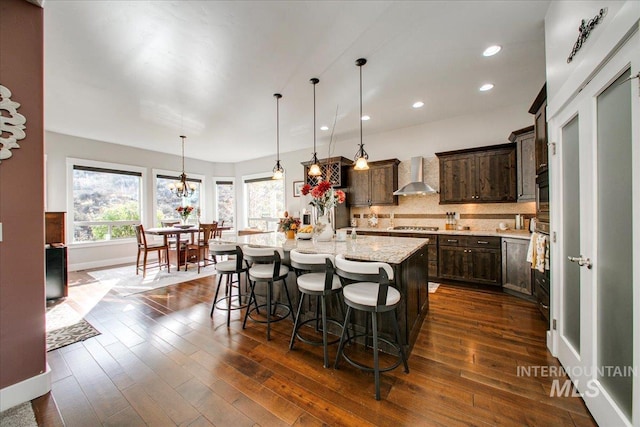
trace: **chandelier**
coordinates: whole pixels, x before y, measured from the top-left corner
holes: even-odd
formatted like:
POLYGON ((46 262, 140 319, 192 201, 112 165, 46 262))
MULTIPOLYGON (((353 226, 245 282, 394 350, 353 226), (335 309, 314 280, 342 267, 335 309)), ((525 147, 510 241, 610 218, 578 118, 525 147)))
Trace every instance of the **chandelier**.
POLYGON ((187 183, 187 177, 185 173, 184 162, 184 144, 186 136, 179 136, 182 140, 182 172, 179 178, 179 182, 176 184, 171 183, 169 186, 170 191, 178 197, 183 198, 190 197, 194 192, 196 187, 194 183, 187 183))

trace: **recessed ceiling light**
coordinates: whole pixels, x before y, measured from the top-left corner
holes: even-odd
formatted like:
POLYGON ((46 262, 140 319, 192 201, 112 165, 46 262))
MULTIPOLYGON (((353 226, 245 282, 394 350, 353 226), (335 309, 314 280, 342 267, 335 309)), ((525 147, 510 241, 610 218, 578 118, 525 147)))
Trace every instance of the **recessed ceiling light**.
POLYGON ((487 91, 491 90, 494 86, 493 84, 489 83, 483 85, 478 89, 481 91, 487 91))
POLYGON ((483 56, 487 57, 492 56, 496 54, 501 50, 501 46, 498 45, 494 45, 489 47, 483 52, 483 56))
POLYGON ((412 107, 418 109, 416 108, 420 108, 424 106, 424 102, 420 101, 415 102, 412 106, 412 107))
POLYGON ((329 127, 328 126, 324 125, 319 128, 323 131, 325 131, 329 129, 329 127))
POLYGON ((366 121, 370 120, 370 116, 367 115, 363 115, 361 118, 362 121, 366 121))

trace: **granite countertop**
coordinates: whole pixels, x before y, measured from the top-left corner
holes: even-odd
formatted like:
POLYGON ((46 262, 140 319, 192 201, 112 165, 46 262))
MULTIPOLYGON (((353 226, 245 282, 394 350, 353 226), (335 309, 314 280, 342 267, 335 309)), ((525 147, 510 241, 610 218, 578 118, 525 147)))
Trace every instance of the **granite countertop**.
MULTIPOLYGON (((327 242, 315 242, 311 240, 286 239, 283 233, 271 233, 263 234, 240 236, 234 239, 225 237, 217 241, 224 243, 233 243, 263 247, 281 248, 286 252, 295 249, 309 253, 317 253, 344 254, 346 258, 357 260, 386 262, 390 264, 399 264, 429 242, 427 238, 415 238, 380 236, 359 236, 355 239, 351 239, 348 235, 347 240, 341 242, 334 239, 327 242)), ((215 242, 209 244, 215 246, 215 242)))
MULTIPOLYGON (((512 230, 514 229, 502 230, 447 230, 441 229, 436 231, 404 230, 393 230, 382 228, 378 228, 356 227, 356 234, 358 231, 369 232, 378 232, 382 233, 391 232, 401 234, 420 234, 431 235, 435 234, 456 235, 481 236, 487 236, 504 237, 524 239, 526 240, 530 239, 531 233, 527 230, 512 230)), ((349 231, 353 228, 344 228, 345 230, 349 231)))

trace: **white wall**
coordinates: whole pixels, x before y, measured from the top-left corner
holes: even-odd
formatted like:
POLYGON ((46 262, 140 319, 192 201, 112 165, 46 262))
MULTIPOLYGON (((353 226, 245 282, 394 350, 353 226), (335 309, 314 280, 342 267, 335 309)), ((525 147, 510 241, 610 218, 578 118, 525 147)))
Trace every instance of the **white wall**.
MULTIPOLYGON (((510 132, 533 124, 533 116, 527 112, 530 105, 526 103, 513 105, 480 114, 456 117, 436 122, 368 136, 365 123, 363 139, 371 161, 393 158, 406 161, 414 156, 433 157, 436 152, 506 143, 510 132)), ((180 157, 176 156, 50 132, 46 132, 46 202, 48 211, 67 211, 66 157, 125 164, 147 168, 147 194, 153 194, 152 168, 178 171, 180 167, 180 157)), ((260 173, 270 173, 275 163, 275 155, 267 157, 231 164, 214 163, 187 158, 185 162, 186 173, 205 175, 205 216, 210 218, 213 212, 212 177, 229 176, 235 177, 237 206, 237 228, 245 227, 242 176, 260 173)), ((69 250, 70 269, 81 269, 134 261, 136 251, 134 242, 71 246, 69 250)), ((303 181, 303 167, 301 163, 311 159, 311 147, 280 155, 281 161, 286 170, 285 185, 285 206, 290 213, 298 212, 309 205, 305 197, 293 198, 293 181, 303 181)), ((359 138, 341 140, 337 138, 329 154, 326 140, 318 143, 318 157, 341 156, 351 159, 356 152, 359 138)), ((153 219, 148 208, 142 224, 151 224, 153 219)), ((531 93, 532 102, 537 93, 531 93)), ((429 210, 429 205, 425 204, 424 208, 429 210)), ((271 140, 264 142, 271 144, 271 140)))

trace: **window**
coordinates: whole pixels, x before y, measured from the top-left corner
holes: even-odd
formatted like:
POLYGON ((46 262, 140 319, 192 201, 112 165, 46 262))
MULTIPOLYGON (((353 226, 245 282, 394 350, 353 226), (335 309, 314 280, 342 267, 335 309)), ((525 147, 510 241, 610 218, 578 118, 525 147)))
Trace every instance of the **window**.
POLYGON ((73 235, 73 242, 93 242, 135 238, 134 225, 141 222, 141 204, 142 172, 138 171, 92 166, 87 164, 98 164, 93 162, 89 162, 84 165, 76 164, 72 165, 73 235))
POLYGON ((275 231, 281 214, 285 208, 285 199, 284 180, 274 180, 269 177, 264 178, 244 179, 245 189, 247 213, 247 222, 249 227, 256 228, 266 231, 275 231))
POLYGON ((215 190, 216 198, 215 202, 216 214, 216 218, 219 223, 224 222, 224 226, 235 228, 234 213, 235 197, 234 181, 226 180, 215 180, 215 190))
POLYGON ((186 198, 178 198, 169 188, 169 184, 174 184, 178 181, 180 177, 160 174, 156 174, 156 214, 154 219, 157 226, 161 226, 161 220, 174 219, 178 220, 179 216, 175 209, 179 206, 191 206, 195 208, 193 214, 189 216, 188 222, 195 224, 198 220, 197 209, 200 209, 201 198, 202 180, 198 178, 187 178, 187 182, 195 184, 195 190, 191 196, 186 198))

